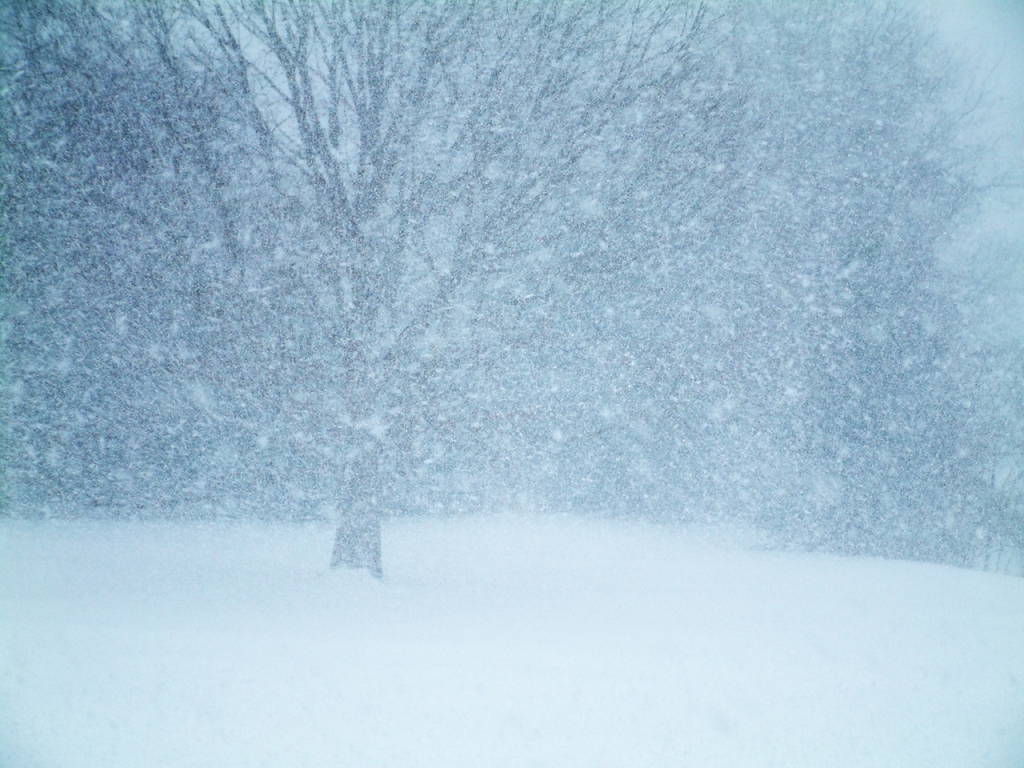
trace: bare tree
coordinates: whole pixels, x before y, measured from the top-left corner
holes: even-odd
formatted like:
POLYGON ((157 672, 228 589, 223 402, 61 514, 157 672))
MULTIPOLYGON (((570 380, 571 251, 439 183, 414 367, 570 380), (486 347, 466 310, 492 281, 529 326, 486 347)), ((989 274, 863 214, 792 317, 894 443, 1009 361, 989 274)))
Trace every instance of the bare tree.
POLYGON ((328 349, 322 359, 324 391, 304 403, 304 418, 349 450, 322 465, 323 483, 345 508, 334 561, 350 559, 343 551, 360 519, 379 520, 387 485, 394 482, 425 423, 443 431, 445 413, 425 391, 438 368, 452 365, 451 350, 438 355, 437 345, 450 344, 452 316, 475 312, 469 288, 514 267, 528 247, 522 239, 538 212, 553 205, 603 131, 651 88, 690 74, 689 47, 699 30, 703 9, 656 2, 545 3, 305 2, 265 1, 185 5, 191 24, 185 31, 194 60, 214 70, 237 72, 256 132, 272 147, 291 195, 316 222, 318 237, 331 244, 318 258, 317 278, 333 296, 328 349))

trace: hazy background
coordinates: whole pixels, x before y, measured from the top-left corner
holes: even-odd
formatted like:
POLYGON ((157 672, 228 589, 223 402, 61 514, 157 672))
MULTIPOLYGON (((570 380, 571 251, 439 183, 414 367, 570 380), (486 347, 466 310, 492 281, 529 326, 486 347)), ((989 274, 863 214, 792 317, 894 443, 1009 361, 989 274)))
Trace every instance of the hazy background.
POLYGON ((984 121, 990 149, 991 172, 996 177, 1006 176, 1007 187, 1001 194, 993 195, 977 222, 961 233, 956 252, 948 258, 951 269, 968 268, 991 295, 987 320, 989 332, 1019 338, 1024 332, 1024 194, 1021 187, 1024 174, 1024 4, 1017 0, 990 0, 986 2, 921 2, 919 6, 928 18, 934 19, 943 38, 972 61, 973 76, 978 87, 987 97, 984 121), (973 256, 974 260, 964 259, 964 252, 973 256))
POLYGON ((1021 184, 1024 165, 1024 14, 1018 3, 918 3, 922 21, 892 5, 841 2, 827 8, 779 3, 592 5, 551 1, 524 6, 369 3, 297 6, 179 2, 141 8, 110 3, 4 3, 3 76, 3 513, 16 516, 324 518, 459 513, 506 508, 750 525, 784 546, 986 565, 1024 547, 1024 245, 1021 184))

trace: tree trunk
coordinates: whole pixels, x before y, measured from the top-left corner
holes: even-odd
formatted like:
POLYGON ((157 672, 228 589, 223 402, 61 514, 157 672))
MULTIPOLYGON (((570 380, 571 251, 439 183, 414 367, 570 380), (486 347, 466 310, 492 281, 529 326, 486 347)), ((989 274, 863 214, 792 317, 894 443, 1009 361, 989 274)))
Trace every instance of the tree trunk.
POLYGON ((375 578, 382 578, 381 530, 380 515, 373 511, 362 509, 354 509, 340 519, 336 533, 330 567, 335 568, 343 565, 352 568, 366 568, 375 578))

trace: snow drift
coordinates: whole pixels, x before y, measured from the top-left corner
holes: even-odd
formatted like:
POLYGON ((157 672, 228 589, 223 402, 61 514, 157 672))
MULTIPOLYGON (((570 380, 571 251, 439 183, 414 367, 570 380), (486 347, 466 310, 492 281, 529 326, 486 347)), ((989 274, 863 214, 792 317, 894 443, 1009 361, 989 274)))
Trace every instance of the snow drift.
POLYGON ((244 523, 6 522, 0 525, 0 764, 11 768, 141 766, 519 766, 1019 766, 1024 764, 1024 580, 927 564, 762 552, 733 537, 672 527, 553 518, 495 516, 475 519, 393 521, 384 528, 384 579, 380 583, 363 572, 327 568, 332 532, 323 526, 244 523))

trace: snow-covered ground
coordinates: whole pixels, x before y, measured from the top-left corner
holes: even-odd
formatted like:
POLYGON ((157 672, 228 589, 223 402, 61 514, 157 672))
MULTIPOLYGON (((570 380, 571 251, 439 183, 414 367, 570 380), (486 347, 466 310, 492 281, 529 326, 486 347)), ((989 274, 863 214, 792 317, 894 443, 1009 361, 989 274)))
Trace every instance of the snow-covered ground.
POLYGON ((0 523, 0 767, 212 766, 849 766, 1024 767, 1024 579, 923 564, 761 552, 687 529, 555 518, 489 517, 476 519, 396 521, 384 529, 386 578, 380 583, 362 572, 328 570, 331 530, 315 525, 19 522, 0 523))

